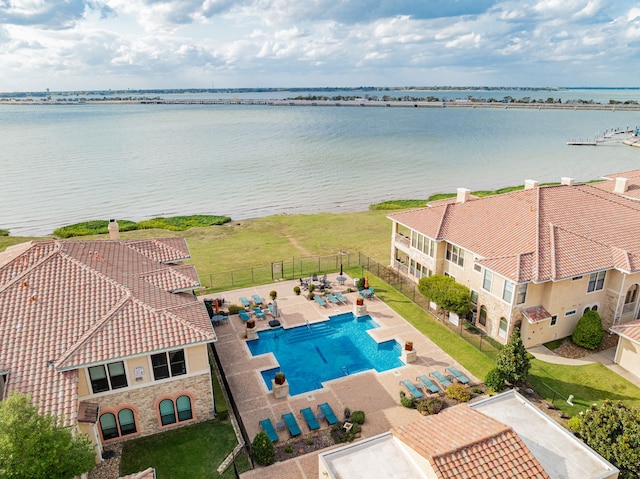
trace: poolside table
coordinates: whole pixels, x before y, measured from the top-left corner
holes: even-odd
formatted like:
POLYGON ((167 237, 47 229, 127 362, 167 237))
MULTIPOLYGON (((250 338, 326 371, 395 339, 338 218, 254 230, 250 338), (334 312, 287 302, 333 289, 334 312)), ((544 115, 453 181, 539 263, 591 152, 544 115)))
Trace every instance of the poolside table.
POLYGON ((347 279, 346 277, 342 276, 338 276, 337 278, 336 276, 336 281, 342 286, 344 285, 347 279))
POLYGON ((278 421, 276 424, 277 431, 278 430, 284 430, 285 426, 285 423, 281 421, 278 421))

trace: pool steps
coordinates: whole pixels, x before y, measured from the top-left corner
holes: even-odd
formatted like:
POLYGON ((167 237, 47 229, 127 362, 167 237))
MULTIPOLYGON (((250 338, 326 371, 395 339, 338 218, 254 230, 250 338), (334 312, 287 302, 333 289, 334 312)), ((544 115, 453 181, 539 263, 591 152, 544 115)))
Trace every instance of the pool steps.
POLYGON ((287 345, 311 339, 330 335, 334 333, 335 331, 333 327, 326 323, 316 323, 314 324, 308 324, 307 327, 299 328, 295 328, 295 330, 291 330, 287 333, 286 338, 287 345))

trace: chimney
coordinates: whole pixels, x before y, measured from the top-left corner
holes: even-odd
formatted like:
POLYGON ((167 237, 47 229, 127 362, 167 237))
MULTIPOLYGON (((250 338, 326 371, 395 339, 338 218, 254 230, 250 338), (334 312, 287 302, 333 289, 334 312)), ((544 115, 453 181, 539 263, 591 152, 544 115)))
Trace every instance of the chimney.
POLYGON ((525 180, 525 184, 524 189, 527 190, 536 188, 539 186, 539 182, 535 180, 530 179, 526 179, 528 180, 525 180))
POLYGON ((619 194, 623 194, 627 191, 629 180, 628 178, 620 177, 616 177, 615 181, 614 192, 615 193, 619 194))
POLYGON ((564 177, 562 177, 561 180, 561 184, 567 186, 573 186, 574 184, 574 178, 564 177))
POLYGON ((108 224, 109 238, 112 240, 119 240, 120 238, 119 231, 119 227, 117 221, 114 219, 110 219, 108 224))
POLYGON ((464 203, 468 201, 469 199, 470 194, 470 190, 466 188, 457 188, 457 203, 464 203))

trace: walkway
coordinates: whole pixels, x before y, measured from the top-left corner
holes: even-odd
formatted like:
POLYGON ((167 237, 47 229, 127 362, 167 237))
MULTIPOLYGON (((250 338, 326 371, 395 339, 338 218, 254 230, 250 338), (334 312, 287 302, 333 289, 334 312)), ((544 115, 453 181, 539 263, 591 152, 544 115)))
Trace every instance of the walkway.
POLYGON ((578 366, 590 364, 597 362, 601 363, 612 371, 640 388, 640 378, 634 375, 614 362, 615 352, 616 348, 611 348, 577 359, 567 358, 557 355, 543 345, 528 350, 538 359, 545 362, 556 364, 560 364, 572 366, 578 366))
MULTIPOLYGON (((318 403, 328 402, 338 417, 342 418, 344 408, 366 411, 366 421, 363 427, 363 437, 370 437, 387 431, 392 427, 415 421, 421 416, 416 410, 404 408, 399 403, 400 379, 414 380, 418 376, 436 370, 443 372, 447 366, 456 366, 475 382, 480 382, 471 374, 379 299, 365 299, 368 312, 381 327, 369 332, 379 342, 395 338, 401 345, 407 340, 412 341, 419 356, 415 362, 384 372, 368 371, 325 382, 322 389, 277 400, 264 383, 260 371, 278 366, 272 354, 252 356, 244 340, 245 326, 238 315, 230 316, 228 323, 215 328, 218 339, 215 346, 219 354, 223 369, 250 440, 260 431, 259 421, 269 417, 275 425, 284 413, 293 412, 305 436, 309 431, 299 412, 301 408, 310 407, 315 410, 318 403)), ((282 316, 278 318, 285 328, 293 327, 325 320, 331 315, 353 311, 358 293, 346 291, 350 284, 353 289, 353 280, 349 279, 344 286, 338 286, 334 275, 328 275, 335 289, 340 291, 348 298, 348 304, 323 307, 301 295, 293 295, 293 288, 300 282, 290 281, 214 294, 208 297, 224 297, 227 304, 240 304, 239 297, 252 298, 256 293, 268 304, 270 290, 277 290, 277 304, 282 316)), ((260 467, 242 474, 243 479, 296 478, 318 478, 318 453, 310 453, 267 467, 260 467)), ((286 429, 278 432, 282 443, 289 439, 286 429)), ((268 329, 268 321, 256 321, 257 328, 268 329)))

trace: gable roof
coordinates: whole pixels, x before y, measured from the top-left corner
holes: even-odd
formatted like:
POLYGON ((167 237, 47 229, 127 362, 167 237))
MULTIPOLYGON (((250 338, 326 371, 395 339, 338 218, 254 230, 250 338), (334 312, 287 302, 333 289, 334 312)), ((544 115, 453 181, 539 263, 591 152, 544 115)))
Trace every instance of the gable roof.
POLYGON ((549 478, 547 473, 512 428, 464 405, 447 409, 440 413, 403 426, 392 428, 392 434, 430 462, 438 477, 443 479, 464 477, 483 478, 549 478))
POLYGON ((121 241, 36 241, 19 245, 0 254, 0 334, 3 339, 0 354, 0 369, 9 373, 4 394, 11 390, 30 393, 42 412, 64 417, 66 424, 74 423, 77 412, 77 368, 166 349, 211 342, 217 339, 205 308, 191 293, 171 293, 196 288, 200 286, 193 266, 173 266, 169 264, 189 258, 188 248, 183 238, 171 238, 167 240, 121 241))
MULTIPOLYGON (((636 233, 640 225, 640 202, 631 195, 613 193, 612 181, 587 184, 544 186, 456 203, 452 202, 431 204, 426 208, 410 210, 389 215, 390 219, 436 240, 445 240, 475 254, 478 263, 516 282, 557 280, 614 268, 628 273, 640 271, 640 236, 636 233)), ((635 175, 630 172, 628 191, 640 190, 640 169, 635 175)))

